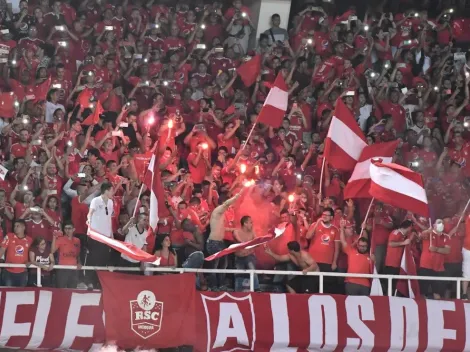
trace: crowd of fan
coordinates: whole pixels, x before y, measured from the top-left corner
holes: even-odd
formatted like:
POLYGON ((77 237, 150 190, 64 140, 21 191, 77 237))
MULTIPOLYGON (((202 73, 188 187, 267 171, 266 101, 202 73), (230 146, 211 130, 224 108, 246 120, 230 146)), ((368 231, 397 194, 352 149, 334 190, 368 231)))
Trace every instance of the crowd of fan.
MULTIPOLYGON (((293 19, 290 31, 283 29, 289 19, 273 14, 271 28, 256 38, 250 10, 239 0, 209 3, 182 0, 172 4, 140 0, 20 1, 17 14, 5 0, 0 0, 0 8, 1 124, 0 217, 3 241, 0 252, 6 263, 37 263, 42 269, 42 285, 74 288, 85 279, 73 271, 54 270, 54 264, 75 265, 87 264, 87 217, 90 201, 111 184, 114 204, 113 231, 116 239, 130 242, 162 258, 161 266, 180 266, 193 251, 212 253, 218 248, 204 246, 211 230, 211 213, 219 204, 223 206, 225 245, 265 234, 254 232, 257 214, 236 218, 242 210, 232 207, 246 179, 255 179, 258 192, 272 207, 259 211, 277 214, 272 226, 285 221, 293 226, 289 248, 246 250, 205 265, 224 268, 228 263, 242 269, 263 266, 273 258, 281 268, 283 263, 308 271, 370 272, 368 262, 374 259, 379 273, 398 273, 404 247, 411 247, 420 272, 425 275, 462 276, 462 246, 470 250, 470 234, 455 226, 469 196, 470 156, 470 117, 465 116, 470 107, 468 54, 456 43, 453 22, 460 9, 441 6, 442 11, 435 19, 409 1, 401 1, 396 12, 385 12, 384 1, 360 16, 353 7, 339 14, 333 2, 310 1, 293 19), (350 175, 327 167, 319 190, 324 142, 337 99, 344 99, 366 135, 368 144, 400 140, 394 161, 423 173, 434 219, 442 219, 430 230, 429 221, 385 204, 375 203, 368 221, 362 224, 370 200, 343 200, 342 191, 350 175), (139 192, 150 158, 157 153, 167 200, 158 207, 169 216, 160 216, 158 234, 148 236, 149 189, 139 192), (254 124, 277 74, 281 72, 289 88, 289 110, 280 129, 254 124), (262 70, 253 85, 246 88, 236 69, 256 54, 262 57, 262 70), (373 237, 373 255, 369 256, 369 239, 373 237)), ((346 282, 327 280, 326 292, 367 294, 371 283, 366 279, 350 279, 346 282)), ((2 284, 9 286, 36 285, 36 272, 18 268, 2 269, 2 284)), ((243 289, 225 276, 200 276, 200 289, 243 289)), ((454 286, 437 282, 422 285, 422 294, 451 297, 454 286)), ((287 283, 288 292, 315 292, 315 282, 296 278, 287 283)), ((129 258, 110 250, 108 265, 140 266, 129 258)), ((268 279, 264 278, 256 278, 256 289, 268 279)))

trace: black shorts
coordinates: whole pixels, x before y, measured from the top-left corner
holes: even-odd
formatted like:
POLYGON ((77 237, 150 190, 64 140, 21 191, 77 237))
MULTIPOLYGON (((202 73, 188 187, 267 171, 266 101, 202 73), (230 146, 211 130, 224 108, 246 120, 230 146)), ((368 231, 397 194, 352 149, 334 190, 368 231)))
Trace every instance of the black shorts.
POLYGON ((296 293, 318 293, 318 277, 314 276, 307 276, 297 275, 292 279, 287 282, 287 285, 293 289, 296 293))
MULTIPOLYGON (((428 292, 429 286, 431 286, 431 290, 433 294, 438 294, 443 297, 446 287, 446 282, 444 281, 432 280, 434 281, 419 280, 420 290, 421 295, 425 296, 428 292)), ((445 271, 439 272, 429 269, 425 268, 421 268, 417 271, 419 276, 443 277, 445 276, 445 271)))

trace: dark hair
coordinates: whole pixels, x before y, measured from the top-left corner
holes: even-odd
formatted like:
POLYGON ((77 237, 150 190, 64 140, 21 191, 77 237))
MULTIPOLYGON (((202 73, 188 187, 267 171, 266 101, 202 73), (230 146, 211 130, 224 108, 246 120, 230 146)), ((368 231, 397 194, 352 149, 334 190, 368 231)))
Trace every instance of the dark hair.
POLYGON ((410 220, 406 220, 401 223, 400 228, 406 229, 411 227, 413 226, 413 222, 410 220))
POLYGON ((24 219, 18 219, 14 221, 14 225, 18 224, 19 223, 23 225, 25 227, 26 227, 26 223, 24 219))
MULTIPOLYGON (((98 158, 99 156, 100 158, 100 151, 96 148, 92 148, 88 150, 87 156, 90 157, 88 156, 92 155, 98 158)), ((91 128, 90 126, 89 128, 91 128)))
POLYGON ((326 211, 330 213, 330 216, 334 216, 334 212, 332 208, 328 207, 326 208, 324 208, 323 211, 324 212, 326 211))
POLYGON ((296 252, 300 252, 300 244, 296 241, 290 241, 287 245, 288 250, 291 251, 296 252))
POLYGON ((102 184, 100 189, 101 193, 102 194, 103 194, 107 191, 113 187, 111 183, 106 182, 102 184))
POLYGON ((275 20, 273 19, 278 18, 280 19, 280 15, 276 13, 277 14, 273 14, 271 17, 271 20, 275 20))
MULTIPOLYGON (((171 241, 171 239, 169 234, 160 234, 162 235, 158 235, 155 242, 155 251, 164 249, 163 248, 163 242, 167 236, 171 241)), ((176 256, 176 253, 174 249, 173 249, 170 244, 169 251, 176 256)))
POLYGON ((112 163, 118 163, 114 160, 108 160, 110 161, 106 162, 106 167, 109 168, 110 167, 112 163))
POLYGON ((72 221, 70 220, 65 220, 62 225, 62 230, 64 230, 66 226, 72 226, 74 229, 75 227, 72 221))
POLYGON ((192 205, 194 204, 199 205, 201 204, 201 200, 197 197, 192 197, 190 200, 189 204, 192 205))
MULTIPOLYGON (((32 243, 31 246, 33 248, 37 248, 42 241, 46 241, 45 240, 42 236, 39 236, 34 238, 32 243)), ((46 243, 47 245, 47 242, 46 243)))
POLYGON ((240 221, 242 227, 243 226, 244 226, 247 221, 251 219, 251 217, 246 215, 242 217, 240 221))
POLYGON ((368 244, 369 244, 369 242, 368 238, 364 237, 360 237, 358 240, 358 242, 364 242, 368 244))

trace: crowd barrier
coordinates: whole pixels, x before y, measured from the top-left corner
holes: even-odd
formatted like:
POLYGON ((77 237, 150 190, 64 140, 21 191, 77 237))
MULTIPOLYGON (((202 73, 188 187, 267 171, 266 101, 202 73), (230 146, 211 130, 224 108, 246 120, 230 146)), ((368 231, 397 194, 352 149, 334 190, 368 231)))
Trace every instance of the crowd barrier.
MULTIPOLYGON (((156 267, 146 267, 145 271, 153 272, 174 273, 219 273, 245 275, 249 275, 250 279, 250 291, 254 293, 254 275, 300 275, 319 276, 319 293, 324 293, 324 277, 345 277, 379 279, 384 279, 388 280, 388 289, 387 296, 394 296, 392 289, 392 280, 399 279, 437 281, 450 281, 456 283, 456 298, 461 299, 461 285, 463 281, 470 281, 470 280, 462 277, 439 277, 403 275, 362 274, 332 272, 310 272, 305 274, 300 271, 264 270, 248 270, 226 269, 199 269, 156 267)), ((132 271, 143 271, 139 268, 109 266, 105 267, 93 266, 82 266, 80 270, 108 271, 111 272, 117 271, 121 272, 132 271)), ((36 270, 37 280, 37 287, 42 287, 41 280, 41 268, 34 265, 29 265, 28 268, 32 268, 36 270)), ((12 264, 0 263, 0 268, 16 267, 17 268, 22 267, 26 268, 27 266, 23 264, 12 264)), ((77 270, 77 266, 55 265, 53 269, 77 270)))

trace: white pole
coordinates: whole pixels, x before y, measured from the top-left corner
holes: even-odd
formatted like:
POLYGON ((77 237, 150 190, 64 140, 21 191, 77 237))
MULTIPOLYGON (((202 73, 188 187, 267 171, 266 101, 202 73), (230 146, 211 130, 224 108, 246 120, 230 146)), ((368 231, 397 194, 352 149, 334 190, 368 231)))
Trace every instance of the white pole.
POLYGON ((319 183, 319 194, 322 195, 322 188, 323 178, 324 170, 326 162, 326 159, 324 155, 323 154, 323 158, 321 171, 319 183))
POLYGON ((256 126, 256 121, 253 125, 253 126, 250 131, 244 144, 242 145, 241 150, 244 150, 251 137, 254 130, 256 126))
POLYGON ((143 190, 144 185, 143 181, 137 198, 137 199, 133 213, 133 216, 134 218, 137 210, 137 208, 139 204, 141 195, 143 190))
POLYGON ((363 224, 361 224, 361 229, 360 236, 361 238, 365 227, 365 225, 366 223, 371 210, 372 206, 374 202, 375 198, 372 198, 371 202, 370 203, 364 219, 363 224))
POLYGON ((464 209, 462 213, 456 226, 457 227, 458 227, 463 219, 463 218, 468 207, 470 203, 470 197, 469 200, 468 200, 464 209))

